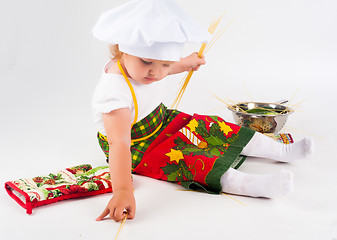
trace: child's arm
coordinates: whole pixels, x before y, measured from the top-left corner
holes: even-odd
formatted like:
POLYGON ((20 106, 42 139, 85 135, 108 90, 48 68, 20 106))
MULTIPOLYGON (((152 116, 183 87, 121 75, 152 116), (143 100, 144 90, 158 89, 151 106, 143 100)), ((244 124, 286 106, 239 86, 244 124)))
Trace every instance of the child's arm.
POLYGON ((181 60, 172 64, 171 63, 171 68, 169 74, 169 75, 193 70, 193 71, 197 71, 202 64, 203 66, 206 62, 203 55, 200 59, 198 56, 198 53, 195 52, 184 58, 181 58, 181 60))
POLYGON ((123 108, 124 109, 119 109, 103 115, 103 119, 109 145, 109 166, 111 177, 113 192, 113 196, 100 216, 95 220, 99 221, 102 220, 105 216, 110 215, 111 218, 116 221, 122 221, 125 217, 123 212, 126 208, 128 212, 128 218, 133 219, 135 215, 135 207, 136 209, 135 199, 133 193, 133 188, 131 172, 131 154, 130 149, 131 139, 131 113, 129 109, 123 108))

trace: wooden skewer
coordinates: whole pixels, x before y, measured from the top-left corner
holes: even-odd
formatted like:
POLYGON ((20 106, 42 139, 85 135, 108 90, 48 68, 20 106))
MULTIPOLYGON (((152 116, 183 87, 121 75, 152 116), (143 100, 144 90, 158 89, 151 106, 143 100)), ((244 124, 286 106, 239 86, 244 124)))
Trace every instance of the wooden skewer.
POLYGON ((297 88, 293 95, 289 102, 288 101, 287 107, 288 107, 294 98, 297 93, 298 89, 297 88))
MULTIPOLYGON (((222 192, 221 194, 226 196, 235 201, 243 205, 243 206, 247 206, 245 204, 231 196, 228 196, 230 195, 222 192)), ((197 191, 186 189, 175 189, 178 191, 186 191, 191 192, 195 192, 197 191)))
POLYGON ((231 107, 231 104, 228 103, 223 100, 217 96, 213 93, 211 94, 217 99, 224 103, 226 105, 228 106, 226 107, 231 107))
MULTIPOLYGON (((183 85, 180 89, 178 94, 172 105, 172 108, 175 109, 177 108, 180 102, 188 84, 192 76, 194 71, 190 71, 184 81, 183 85)), ((204 55, 205 49, 207 52, 209 49, 222 34, 229 26, 233 21, 223 30, 219 32, 221 33, 218 32, 211 42, 210 44, 203 43, 198 53, 198 55, 200 58, 204 55), (206 49, 207 46, 207 50, 206 49)), ((212 21, 209 27, 208 31, 212 34, 214 33, 218 26, 225 13, 223 13, 216 21, 212 21)))
POLYGON ((227 105, 227 107, 235 111, 237 111, 234 107, 234 105, 237 109, 238 107, 240 111, 244 113, 246 113, 246 111, 242 109, 242 108, 237 105, 233 104, 235 105, 227 103, 223 100, 217 96, 213 93, 212 93, 215 97, 226 105, 227 105))
POLYGON ((286 125, 284 127, 294 131, 296 131, 306 134, 319 138, 323 140, 326 139, 324 137, 314 134, 308 132, 293 128, 294 127, 288 127, 290 126, 286 125))
POLYGON ((210 44, 209 43, 209 47, 208 45, 205 51, 204 54, 208 52, 208 51, 213 45, 221 36, 225 31, 234 21, 234 19, 232 19, 232 21, 222 30, 217 33, 214 39, 215 40, 212 40, 210 44))
POLYGON ((117 239, 121 231, 122 231, 125 224, 126 220, 128 216, 128 214, 127 210, 123 211, 125 212, 125 217, 122 221, 118 231, 116 235, 115 240, 117 239))
POLYGON ((236 103, 236 102, 232 100, 228 97, 225 98, 230 102, 235 103, 236 103))
POLYGON ((290 106, 292 108, 293 108, 298 105, 304 102, 305 101, 307 100, 305 99, 303 99, 303 100, 295 104, 290 106))
POLYGON ((245 89, 247 94, 252 102, 253 102, 253 100, 250 94, 246 85, 244 81, 242 79, 242 83, 245 89))
POLYGON ((234 200, 239 203, 243 205, 243 206, 247 206, 245 204, 238 200, 233 197, 232 198, 229 194, 223 193, 222 194, 232 199, 233 200, 234 200))

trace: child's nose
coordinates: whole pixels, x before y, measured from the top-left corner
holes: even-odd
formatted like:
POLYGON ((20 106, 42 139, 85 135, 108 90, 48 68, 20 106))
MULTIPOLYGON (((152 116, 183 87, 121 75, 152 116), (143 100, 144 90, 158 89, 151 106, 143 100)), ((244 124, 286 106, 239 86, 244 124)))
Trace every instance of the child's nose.
POLYGON ((160 70, 156 68, 152 68, 149 70, 149 74, 155 76, 157 76, 159 74, 160 70))

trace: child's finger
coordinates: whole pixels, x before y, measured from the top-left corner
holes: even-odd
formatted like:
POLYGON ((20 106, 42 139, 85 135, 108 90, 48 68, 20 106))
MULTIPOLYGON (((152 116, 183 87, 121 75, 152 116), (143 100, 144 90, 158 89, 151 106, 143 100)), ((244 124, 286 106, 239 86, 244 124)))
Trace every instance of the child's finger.
POLYGON ((133 208, 129 208, 127 214, 128 212, 128 217, 126 218, 130 219, 134 219, 135 215, 135 209, 133 208))
POLYGON ((113 216, 111 216, 112 219, 118 222, 119 221, 123 220, 125 217, 125 208, 116 208, 114 212, 113 216))
POLYGON ((200 65, 199 65, 193 69, 193 71, 197 71, 200 67, 200 65))
POLYGON ((203 55, 200 59, 199 63, 201 64, 199 65, 204 65, 206 62, 205 58, 203 55))
POLYGON ((104 220, 102 219, 110 213, 110 210, 107 208, 104 209, 104 210, 98 218, 96 218, 96 221, 99 221, 104 220))

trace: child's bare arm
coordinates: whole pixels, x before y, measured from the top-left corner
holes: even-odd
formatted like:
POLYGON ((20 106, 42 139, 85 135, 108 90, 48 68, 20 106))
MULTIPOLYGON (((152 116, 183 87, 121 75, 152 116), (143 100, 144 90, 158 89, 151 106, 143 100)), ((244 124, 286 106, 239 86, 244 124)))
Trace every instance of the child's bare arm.
POLYGON ((119 109, 103 115, 103 119, 109 145, 109 166, 111 177, 113 192, 113 196, 102 213, 96 220, 101 220, 108 215, 115 221, 120 221, 126 217, 123 212, 126 208, 128 212, 128 218, 130 219, 134 218, 136 206, 133 192, 133 188, 131 172, 131 154, 130 149, 131 139, 131 113, 129 109, 123 108, 124 109, 119 109))
POLYGON ((200 58, 199 58, 197 53, 195 52, 184 58, 181 58, 181 60, 172 64, 171 63, 171 68, 169 74, 169 75, 193 70, 193 71, 197 71, 202 64, 203 66, 206 62, 204 56, 203 56, 200 58))

